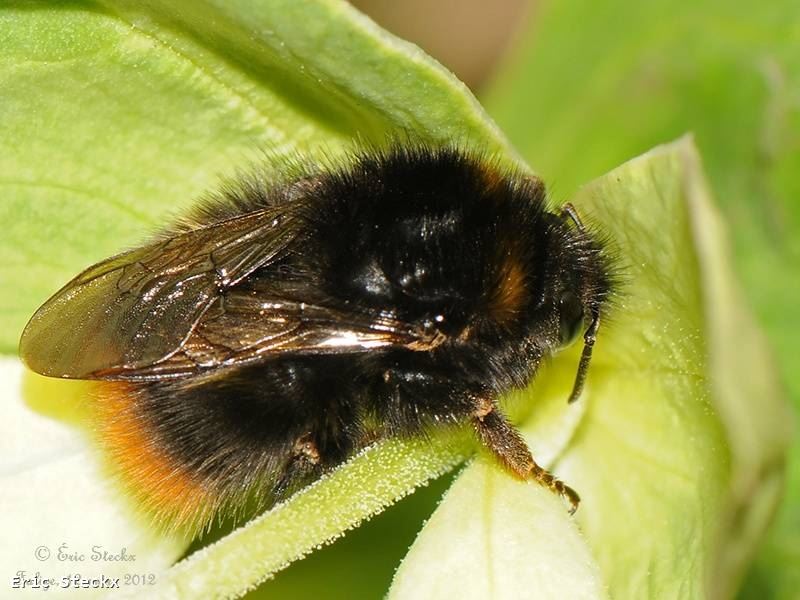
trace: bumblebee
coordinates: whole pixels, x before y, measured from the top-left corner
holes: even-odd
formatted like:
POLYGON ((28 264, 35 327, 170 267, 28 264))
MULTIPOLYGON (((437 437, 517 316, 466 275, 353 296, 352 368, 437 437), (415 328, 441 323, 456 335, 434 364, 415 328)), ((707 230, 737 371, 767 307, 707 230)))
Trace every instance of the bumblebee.
POLYGON ((189 216, 148 243, 91 266, 63 287, 34 314, 21 337, 20 356, 33 371, 52 377, 101 380, 95 405, 101 441, 146 508, 162 521, 200 527, 247 501, 265 510, 378 439, 424 435, 444 427, 472 426, 483 445, 516 476, 537 481, 567 498, 574 512, 579 494, 539 466, 497 402, 508 391, 528 385, 542 362, 583 334, 584 345, 570 401, 580 396, 596 336, 613 288, 614 264, 601 237, 585 227, 572 206, 549 211, 542 181, 459 149, 400 144, 386 149, 355 152, 343 167, 299 167, 283 178, 256 175, 228 186, 204 202, 189 216))

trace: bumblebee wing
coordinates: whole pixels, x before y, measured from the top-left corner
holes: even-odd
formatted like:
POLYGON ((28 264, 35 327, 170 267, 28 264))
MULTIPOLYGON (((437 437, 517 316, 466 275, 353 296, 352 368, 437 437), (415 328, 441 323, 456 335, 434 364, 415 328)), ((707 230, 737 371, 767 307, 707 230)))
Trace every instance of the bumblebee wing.
POLYGON ((255 211, 198 229, 181 232, 172 237, 124 253, 90 267, 67 284, 37 311, 26 326, 20 342, 20 356, 31 369, 43 375, 83 379, 97 378, 96 373, 111 369, 135 370, 162 361, 182 348, 200 319, 225 290, 233 286, 255 270, 280 258, 299 235, 298 221, 278 206, 255 211))
POLYGON ((207 373, 212 370, 254 362, 279 354, 357 353, 390 346, 421 350, 431 348, 442 341, 441 334, 431 334, 384 311, 341 309, 286 298, 279 284, 255 292, 246 285, 241 289, 235 288, 218 297, 200 320, 180 349, 165 359, 152 364, 134 368, 117 368, 95 373, 98 378, 114 380, 153 380, 207 373))

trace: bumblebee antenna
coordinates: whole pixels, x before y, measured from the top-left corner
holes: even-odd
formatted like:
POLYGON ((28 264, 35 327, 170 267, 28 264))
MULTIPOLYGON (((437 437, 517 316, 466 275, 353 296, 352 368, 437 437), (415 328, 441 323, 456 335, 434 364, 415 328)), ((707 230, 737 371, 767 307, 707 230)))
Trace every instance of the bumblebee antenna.
POLYGON ((591 324, 584 335, 584 345, 576 376, 573 388, 567 403, 573 403, 578 400, 582 392, 587 374, 598 329, 600 322, 599 312, 594 312, 591 324))

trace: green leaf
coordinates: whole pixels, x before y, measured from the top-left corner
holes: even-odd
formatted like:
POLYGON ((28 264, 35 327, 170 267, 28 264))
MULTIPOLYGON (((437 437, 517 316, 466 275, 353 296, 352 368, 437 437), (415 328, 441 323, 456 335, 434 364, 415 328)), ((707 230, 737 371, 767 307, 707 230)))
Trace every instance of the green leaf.
MULTIPOLYGON (((547 598, 603 599, 607 597, 599 568, 584 538, 569 515, 566 502, 538 484, 516 480, 485 456, 467 467, 447 492, 396 573, 389 596, 390 600, 456 597, 464 599, 547 598)), ((506 399, 508 407, 527 408, 522 431, 539 464, 550 466, 564 452, 584 418, 588 403, 582 402, 569 406, 564 402, 570 392, 566 386, 575 367, 559 360, 559 364, 543 376, 543 385, 535 386, 535 392, 517 393, 506 399)))
POLYGON ((582 524, 608 579, 612 597, 639 596, 647 589, 647 597, 700 597, 710 593, 727 598, 735 589, 778 501, 783 474, 781 463, 788 444, 788 414, 764 342, 742 305, 728 264, 726 238, 715 214, 696 152, 688 140, 650 152, 583 189, 575 200, 591 209, 615 240, 624 240, 630 292, 607 343, 613 350, 616 374, 605 383, 606 397, 615 399, 612 405, 593 404, 576 443, 562 461, 565 472, 589 478, 588 488, 601 490, 596 513, 585 512, 582 524), (756 377, 742 369, 742 363, 762 367, 756 377), (614 513, 624 519, 626 527, 607 517, 614 513), (634 327, 626 328, 622 320, 631 320, 634 327), (747 354, 734 351, 745 346, 747 354))
MULTIPOLYGON (((747 297, 767 331, 796 410, 800 410, 800 356, 795 347, 800 324, 800 287, 796 284, 800 266, 800 154, 800 61, 796 4, 789 0, 755 3, 742 0, 657 0, 648 2, 566 0, 542 4, 535 13, 518 53, 486 100, 487 107, 524 156, 553 184, 556 195, 567 198, 578 185, 659 143, 693 131, 715 193, 732 227, 736 269, 744 281, 747 297)), ((794 598, 800 582, 800 488, 800 440, 796 438, 789 463, 789 482, 786 498, 767 548, 748 587, 749 597, 794 598)), ((759 378, 758 365, 742 361, 738 367, 759 378)))
POLYGON ((442 504, 425 527, 398 571, 389 598, 393 600, 455 597, 464 599, 543 598, 602 599, 606 597, 599 569, 587 545, 564 509, 563 502, 546 489, 533 483, 526 484, 515 480, 488 461, 482 460, 470 466, 447 492, 442 504))
POLYGON ((130 2, 109 0, 105 2, 6 2, 0 9, 0 201, 0 220, 6 228, 0 240, 0 289, 16 291, 0 298, 0 352, 15 354, 22 327, 38 305, 84 267, 140 241, 238 169, 264 162, 264 152, 280 158, 300 154, 313 160, 337 154, 356 137, 381 144, 387 135, 407 133, 427 141, 470 140, 488 149, 508 154, 506 143, 464 86, 418 49, 383 32, 343 1, 325 0, 130 2))
POLYGON ((572 201, 582 214, 589 215, 615 243, 624 266, 623 284, 611 323, 603 325, 582 402, 587 409, 572 439, 554 454, 547 444, 546 407, 563 407, 577 356, 557 358, 526 393, 535 412, 521 427, 535 453, 584 498, 575 523, 568 523, 556 504, 539 505, 537 510, 517 510, 512 507, 537 505, 534 490, 507 482, 501 484, 480 464, 471 466, 447 494, 400 568, 393 589, 399 598, 410 597, 419 586, 432 596, 454 584, 462 597, 508 598, 508 594, 491 582, 512 581, 532 597, 597 597, 601 594, 591 557, 599 564, 600 577, 613 598, 706 597, 728 597, 737 584, 777 502, 783 475, 780 462, 788 443, 787 414, 761 334, 741 305, 728 262, 725 236, 714 210, 691 139, 686 139, 645 154, 584 187, 572 201), (500 544, 486 545, 514 534, 535 531, 524 545, 515 539, 513 556, 504 561, 500 544), (759 376, 742 379, 742 362, 760 365, 759 376), (554 549, 554 539, 572 549, 566 553, 554 549), (534 567, 520 571, 517 555, 534 567), (456 549, 457 560, 449 560, 446 545, 456 549), (731 351, 742 345, 748 348, 746 355, 731 351))
POLYGON ((157 588, 133 595, 150 598, 237 597, 296 560, 338 537, 429 479, 446 471, 463 458, 452 440, 448 444, 440 440, 434 444, 423 441, 404 442, 392 441, 373 447, 275 508, 214 544, 199 551, 177 565, 162 577, 157 588))
MULTIPOLYGON (((343 1, 265 1, 63 2, 34 0, 5 2, 0 11, 0 218, 5 230, 0 242, 0 326, 0 353, 14 355, 25 321, 46 298, 86 266, 137 243, 187 208, 201 195, 250 165, 301 157, 333 161, 357 139, 382 144, 391 135, 428 141, 470 143, 515 161, 507 143, 463 85, 418 49, 385 33, 343 1)), ((219 588, 235 584, 242 590, 405 494, 456 462, 470 447, 462 441, 432 454, 414 444, 376 448, 332 482, 320 483, 315 493, 329 494, 355 470, 396 464, 395 472, 373 471, 380 493, 368 488, 356 503, 322 515, 328 520, 300 532, 279 516, 306 506, 302 498, 265 518, 261 531, 293 541, 241 566, 249 579, 215 581, 219 588)), ((26 498, 3 507, 21 525, 37 520, 42 512, 67 513, 56 502, 26 498)), ((59 405, 69 384, 57 381, 47 387, 50 404, 59 405)), ((206 553, 212 557, 249 535, 242 534, 206 553)), ((35 394, 25 393, 24 403, 36 405, 35 394)), ((25 547, 9 547, 10 553, 27 552, 25 547)))

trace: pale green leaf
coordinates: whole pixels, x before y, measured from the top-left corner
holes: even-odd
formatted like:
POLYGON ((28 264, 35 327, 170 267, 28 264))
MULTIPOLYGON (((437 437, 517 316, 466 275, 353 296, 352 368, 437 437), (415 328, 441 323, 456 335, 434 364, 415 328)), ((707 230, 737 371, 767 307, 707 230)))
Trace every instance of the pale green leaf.
POLYGON ((14 354, 23 325, 39 304, 84 267, 140 241, 239 169, 264 162, 264 152, 278 158, 300 154, 311 160, 338 153, 356 137, 382 144, 391 132, 430 141, 470 141, 484 148, 507 153, 506 143, 463 85, 415 47, 388 35, 342 0, 198 1, 132 2, 109 0, 102 2, 6 2, 0 9, 0 217, 5 229, 0 241, 0 289, 16 291, 0 298, 0 351, 14 354))
POLYGON ((690 140, 686 139, 641 156, 582 189, 574 201, 593 215, 619 246, 627 268, 618 313, 598 347, 587 400, 591 404, 576 438, 559 463, 559 472, 578 487, 592 508, 579 513, 579 521, 602 568, 612 597, 730 597, 779 500, 778 488, 784 475, 779 463, 788 446, 787 406, 775 383, 776 379, 766 348, 749 315, 741 309, 731 274, 725 236, 715 216, 699 159, 690 140), (742 360, 764 365, 758 378, 742 367, 742 360), (741 438, 742 421, 749 430, 741 438), (733 350, 745 345, 748 354, 733 350))
POLYGON ((614 598, 728 598, 737 585, 778 502, 783 473, 780 463, 788 445, 788 415, 764 341, 740 302, 731 274, 725 236, 713 208, 698 157, 689 138, 647 153, 589 184, 572 201, 608 234, 623 264, 622 283, 610 322, 603 325, 583 399, 586 412, 573 436, 561 447, 548 442, 553 431, 572 432, 574 428, 542 415, 554 410, 567 415, 564 403, 576 357, 558 357, 527 392, 534 412, 521 428, 540 460, 578 490, 584 500, 576 516, 584 538, 555 503, 519 513, 513 509, 531 490, 487 476, 483 465, 471 466, 449 491, 400 568, 393 588, 399 598, 410 597, 415 589, 435 590, 431 597, 455 584, 465 597, 508 597, 494 581, 512 581, 522 590, 539 590, 539 598, 577 597, 600 593, 588 555, 599 562, 599 577, 614 598), (491 541, 534 528, 539 534, 514 547, 532 566, 521 572, 513 557, 503 562, 491 541), (543 572, 574 587, 549 586, 541 580, 543 572), (566 553, 552 550, 556 539, 572 549, 566 553), (742 366, 761 365, 756 377, 742 366), (449 561, 448 544, 459 559, 449 561))
MULTIPOLYGON (((393 600, 453 597, 485 600, 511 598, 560 598, 593 599, 607 598, 599 567, 567 509, 568 503, 536 483, 519 481, 483 457, 468 466, 445 495, 441 503, 421 532, 396 574, 389 596, 393 600)), ((551 466, 569 444, 585 413, 586 403, 566 405, 569 378, 573 370, 560 360, 559 365, 549 371, 535 394, 519 393, 505 401, 513 407, 528 408, 522 431, 538 463, 544 466, 551 466)))
MULTIPOLYGON (((144 527, 135 510, 125 502, 111 483, 88 433, 77 427, 85 393, 83 384, 56 382, 55 386, 39 377, 26 377, 22 366, 15 359, 1 358, 0 363, 0 418, 4 426, 0 442, 0 526, 3 542, 0 546, 0 564, 3 568, 5 594, 23 593, 11 580, 16 575, 32 581, 38 572, 42 578, 56 581, 46 594, 57 596, 99 597, 103 589, 76 589, 62 585, 62 578, 78 574, 85 578, 109 577, 124 580, 124 575, 159 574, 182 555, 186 542, 179 538, 155 535, 144 527), (52 418, 54 410, 66 422, 52 418), (54 403, 52 391, 60 395, 54 403)), ((33 595, 46 593, 27 584, 27 591, 33 595)))
POLYGON ((425 527, 398 571, 389 600, 457 598, 467 600, 568 598, 578 600, 593 600, 606 598, 599 569, 584 540, 565 510, 563 501, 538 484, 519 482, 485 459, 471 465, 458 479, 445 496, 442 503, 425 527))
MULTIPOLYGON (((564 0, 537 4, 514 56, 485 100, 490 111, 528 161, 544 174, 559 197, 568 197, 580 184, 659 143, 693 131, 716 197, 731 228, 736 270, 743 280, 746 296, 767 332, 796 412, 800 409, 800 354, 796 350, 800 319, 800 285, 800 151, 800 63, 797 4, 792 0, 753 2, 746 0, 597 0, 564 0)), ((800 585, 800 436, 796 436, 788 463, 789 477, 784 504, 744 597, 794 598, 800 585)), ((757 379, 761 361, 738 363, 757 379)))

